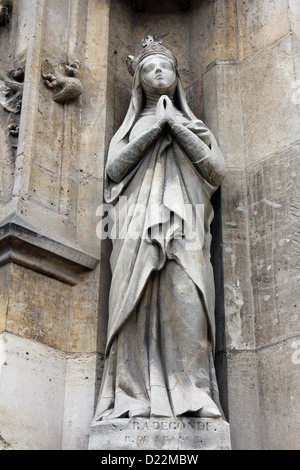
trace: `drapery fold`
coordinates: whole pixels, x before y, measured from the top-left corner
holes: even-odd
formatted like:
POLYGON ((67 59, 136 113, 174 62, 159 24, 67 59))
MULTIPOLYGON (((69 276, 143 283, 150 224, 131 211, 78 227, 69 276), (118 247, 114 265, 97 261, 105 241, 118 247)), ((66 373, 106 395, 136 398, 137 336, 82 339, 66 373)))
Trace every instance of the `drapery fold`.
POLYGON ((117 216, 117 236, 113 243, 113 251, 111 259, 112 279, 110 295, 110 304, 107 347, 108 352, 114 336, 125 322, 137 303, 152 271, 162 269, 167 258, 176 260, 197 286, 202 295, 210 329, 210 335, 212 342, 215 335, 214 308, 214 284, 212 268, 210 262, 210 224, 214 216, 210 198, 215 188, 208 184, 200 174, 176 141, 167 135, 160 137, 147 153, 138 167, 127 179, 126 186, 110 183, 110 193, 121 187, 120 195, 126 198, 126 211, 122 218, 122 205, 118 202, 114 206, 117 216), (169 231, 170 238, 167 232, 163 233, 164 227, 159 226, 163 221, 163 209, 165 209, 165 226, 169 231), (174 222, 170 220, 170 214, 174 214, 174 222), (121 232, 123 237, 117 238, 121 232), (122 289, 119 288, 122 280, 122 289))

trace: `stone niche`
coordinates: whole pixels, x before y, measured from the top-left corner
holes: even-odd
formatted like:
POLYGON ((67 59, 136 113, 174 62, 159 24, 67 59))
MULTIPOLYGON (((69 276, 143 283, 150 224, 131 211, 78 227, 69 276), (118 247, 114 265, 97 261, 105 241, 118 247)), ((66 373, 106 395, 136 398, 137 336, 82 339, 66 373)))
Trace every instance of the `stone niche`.
MULTIPOLYGON (((107 104, 109 108, 107 143, 123 121, 130 100, 131 86, 131 79, 126 66, 126 58, 128 54, 135 54, 141 49, 141 42, 145 36, 152 33, 162 38, 164 45, 174 51, 179 63, 179 71, 182 78, 189 105, 196 116, 203 120, 205 116, 203 105, 203 77, 207 69, 214 66, 216 60, 224 57, 230 62, 234 57, 236 50, 234 46, 234 10, 232 2, 222 2, 223 11, 216 12, 213 6, 213 2, 192 0, 187 2, 175 0, 149 1, 140 1, 120 0, 111 3, 110 14, 108 77, 108 99, 107 104), (221 16, 225 22, 221 30, 214 25, 213 21, 221 22, 221 16)), ((216 364, 221 391, 220 390, 223 408, 227 417, 227 383, 225 340, 225 322, 224 318, 222 232, 221 207, 221 191, 217 191, 212 201, 215 209, 215 218, 212 228, 213 239, 212 254, 212 259, 214 267, 216 288, 216 316, 218 328, 216 364)))
MULTIPOLYGON (((110 3, 109 22, 107 96, 107 118, 106 147, 124 119, 130 99, 132 82, 126 64, 127 54, 135 54, 140 50, 142 38, 152 33, 162 38, 165 46, 173 50, 178 60, 180 74, 182 78, 190 107, 199 118, 204 118, 202 87, 203 75, 226 50, 226 58, 231 61, 232 51, 223 45, 222 51, 216 50, 215 43, 221 40, 222 33, 213 27, 214 15, 213 2, 201 1, 182 2, 174 1, 135 2, 126 0, 121 0, 110 3), (215 41, 211 42, 208 36, 208 28, 215 41)), ((223 285, 221 199, 221 191, 214 196, 215 220, 212 227, 213 237, 213 261, 216 286, 216 316, 218 327, 216 365, 223 409, 228 420, 226 354, 223 285)), ((98 427, 93 425, 91 432, 90 448, 96 448, 102 440, 104 447, 108 445, 107 435, 111 440, 111 445, 118 445, 112 432, 113 427, 119 425, 116 419, 111 429, 103 424, 98 427)), ((138 432, 133 437, 130 425, 123 424, 124 443, 122 449, 126 448, 125 440, 131 435, 134 439, 131 443, 127 441, 127 448, 136 448, 138 432)), ((204 432, 198 443, 200 449, 202 444, 213 447, 213 433, 209 436, 204 432)), ((224 440, 220 439, 220 447, 229 448, 228 429, 222 428, 224 440)), ((233 10, 227 6, 225 9, 228 16, 227 20, 233 29, 233 10)), ((177 446, 181 438, 177 430, 173 438, 173 445, 177 446)), ((144 439, 150 446, 155 444, 149 433, 144 439)), ((229 43, 228 32, 224 25, 224 40, 229 43)), ((104 347, 105 335, 101 334, 101 347, 104 347)), ((171 448, 171 441, 165 447, 161 443, 161 448, 171 448)), ((167 442, 167 433, 165 430, 163 439, 167 442)), ((219 426, 224 427, 227 423, 221 422, 219 426)), ((105 320, 100 319, 100 324, 104 324, 105 320)), ((188 439, 186 434, 182 441, 188 439)), ((191 450, 193 444, 189 442, 191 450)))

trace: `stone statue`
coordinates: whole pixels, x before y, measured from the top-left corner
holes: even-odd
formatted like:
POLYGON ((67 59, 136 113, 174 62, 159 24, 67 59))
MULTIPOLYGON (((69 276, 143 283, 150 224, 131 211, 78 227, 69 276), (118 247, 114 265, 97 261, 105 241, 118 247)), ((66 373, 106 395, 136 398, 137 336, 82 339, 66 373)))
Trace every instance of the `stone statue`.
POLYGON ((214 137, 205 125, 194 116, 187 103, 174 55, 162 45, 158 38, 148 36, 138 57, 129 56, 127 66, 134 76, 131 101, 125 120, 111 141, 106 168, 106 202, 112 205, 118 217, 114 222, 122 236, 115 236, 111 258, 112 280, 110 294, 108 333, 104 374, 94 421, 130 417, 194 417, 217 418, 221 416, 214 366, 215 329, 214 310, 215 297, 213 271, 210 259, 210 225, 214 216, 210 198, 223 180, 225 173, 225 162, 214 137))

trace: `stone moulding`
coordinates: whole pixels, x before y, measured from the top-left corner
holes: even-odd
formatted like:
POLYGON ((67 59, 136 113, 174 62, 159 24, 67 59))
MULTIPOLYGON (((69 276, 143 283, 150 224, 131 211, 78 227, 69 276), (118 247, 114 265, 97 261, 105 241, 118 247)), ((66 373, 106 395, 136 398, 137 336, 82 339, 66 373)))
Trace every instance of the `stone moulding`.
POLYGON ((72 286, 76 285, 80 280, 80 275, 85 272, 92 271, 96 266, 99 260, 86 253, 49 239, 34 232, 12 223, 10 223, 0 228, 0 266, 10 263, 14 263, 43 274, 72 286))
POLYGON ((45 59, 42 65, 42 69, 41 73, 46 85, 50 88, 59 90, 51 98, 56 102, 65 104, 64 103, 71 101, 79 97, 83 92, 83 86, 80 80, 74 76, 77 75, 79 68, 79 62, 77 61, 71 62, 65 61, 60 64, 55 66, 49 59, 45 59))
POLYGON ((12 0, 0 0, 0 26, 5 26, 10 20, 11 15, 13 6, 12 0))

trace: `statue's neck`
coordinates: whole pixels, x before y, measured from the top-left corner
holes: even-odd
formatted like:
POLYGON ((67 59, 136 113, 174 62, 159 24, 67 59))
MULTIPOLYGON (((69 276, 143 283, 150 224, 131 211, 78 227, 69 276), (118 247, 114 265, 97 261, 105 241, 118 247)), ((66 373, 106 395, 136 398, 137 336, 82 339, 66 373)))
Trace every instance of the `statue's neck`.
MULTIPOLYGON (((161 97, 161 95, 155 94, 156 95, 148 93, 146 95, 146 108, 148 109, 152 108, 156 108, 158 102, 161 97)), ((166 93, 167 96, 169 97, 173 104, 174 106, 174 96, 170 94, 166 93)))

